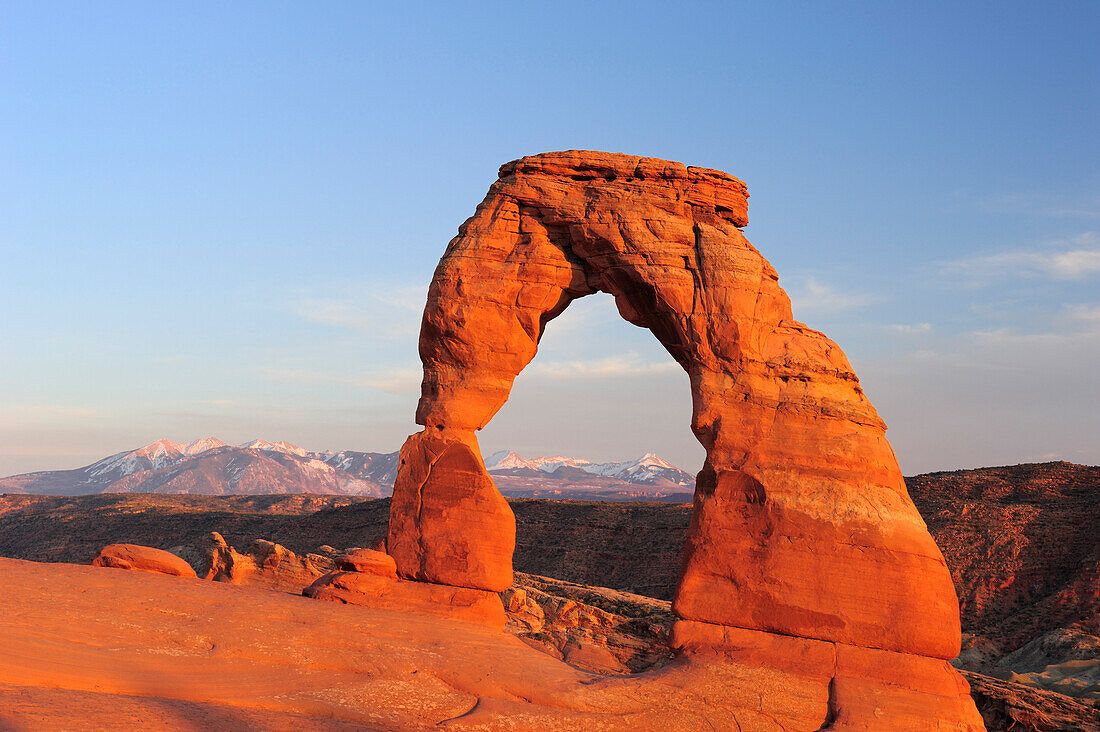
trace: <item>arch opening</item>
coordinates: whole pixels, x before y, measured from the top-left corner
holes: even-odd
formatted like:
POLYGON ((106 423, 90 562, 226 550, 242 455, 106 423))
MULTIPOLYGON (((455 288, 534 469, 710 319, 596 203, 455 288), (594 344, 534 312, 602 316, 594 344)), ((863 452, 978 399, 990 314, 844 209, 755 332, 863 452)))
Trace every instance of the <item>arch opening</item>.
MULTIPOLYGON (((486 459, 499 452, 514 451, 525 458, 559 455, 600 463, 629 460, 652 452, 693 476, 702 464, 706 453, 690 432, 691 408, 690 383, 682 369, 647 330, 625 322, 618 314, 611 296, 601 292, 575 300, 561 314, 544 327, 535 359, 516 377, 507 402, 477 436, 486 459)), ((515 497, 516 488, 497 479, 503 493, 515 497)))

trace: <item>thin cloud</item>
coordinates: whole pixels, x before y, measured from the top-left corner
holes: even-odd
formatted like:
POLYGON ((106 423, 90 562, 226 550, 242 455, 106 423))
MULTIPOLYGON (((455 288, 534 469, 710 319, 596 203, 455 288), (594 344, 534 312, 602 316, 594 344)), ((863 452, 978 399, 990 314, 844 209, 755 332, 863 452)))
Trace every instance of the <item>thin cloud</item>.
POLYGON ((651 363, 642 361, 637 353, 629 352, 624 354, 617 355, 597 360, 579 360, 548 362, 534 361, 525 371, 539 377, 558 379, 584 379, 641 376, 676 372, 681 368, 673 361, 651 363))
POLYGON ((892 324, 887 326, 887 329, 895 333, 906 335, 918 335, 931 333, 933 329, 931 324, 926 322, 912 324, 892 324))
POLYGON ((1100 210, 1080 209, 1057 209, 1049 211, 1051 215, 1058 216, 1084 217, 1095 218, 1100 217, 1100 210))
POLYGON ((979 211, 992 215, 1016 215, 1025 214, 1035 216, 1070 217, 1095 218, 1100 216, 1100 204, 1094 195, 1060 196, 1033 192, 1029 193, 1017 193, 995 194, 979 197, 975 199, 971 198, 964 192, 959 192, 958 197, 963 200, 973 201, 979 211))
POLYGON ((799 317, 800 313, 829 313, 857 308, 874 302, 875 298, 862 294, 842 292, 818 280, 811 275, 787 289, 790 295, 795 316, 799 317))
POLYGON ((301 385, 326 385, 375 390, 398 395, 415 394, 419 392, 422 373, 420 367, 409 366, 379 369, 364 376, 348 376, 307 369, 293 369, 266 367, 260 369, 261 378, 274 382, 301 385))
POLYGON ((419 314, 423 311, 426 302, 428 288, 424 285, 411 285, 378 290, 374 290, 371 295, 374 299, 385 304, 419 314))
POLYGON ((1027 250, 1023 249, 958 260, 943 264, 941 270, 945 274, 983 280, 1008 276, 1043 276, 1060 280, 1079 280, 1100 274, 1100 239, 1094 232, 1086 232, 1066 242, 1058 249, 1048 247, 1027 250))
POLYGON ((1065 316, 1072 321, 1081 322, 1092 324, 1100 324, 1100 304, 1077 304, 1068 306, 1067 305, 1064 311, 1065 316))
POLYGON ((1058 345, 1068 345, 1094 343, 1100 340, 1100 329, 1053 330, 1046 332, 1022 332, 1009 328, 1001 328, 992 330, 976 330, 969 333, 976 343, 983 345, 1001 345, 1047 347, 1058 345))
POLYGON ((78 406, 50 404, 13 404, 3 406, 3 413, 4 421, 10 420, 17 424, 35 424, 74 421, 88 421, 109 419, 115 416, 110 412, 100 409, 78 406))
POLYGON ((419 320, 426 298, 426 288, 422 286, 388 286, 380 287, 364 285, 351 294, 343 296, 301 296, 291 302, 290 309, 293 314, 308 322, 374 336, 399 337, 415 337, 419 330, 419 320))
POLYGON ((401 395, 418 394, 420 390, 422 375, 422 367, 417 366, 386 369, 370 377, 354 380, 357 385, 389 393, 401 395))
POLYGON ((294 314, 308 322, 357 330, 369 328, 372 323, 371 318, 365 313, 355 307, 351 301, 332 298, 304 298, 293 303, 291 307, 294 314))

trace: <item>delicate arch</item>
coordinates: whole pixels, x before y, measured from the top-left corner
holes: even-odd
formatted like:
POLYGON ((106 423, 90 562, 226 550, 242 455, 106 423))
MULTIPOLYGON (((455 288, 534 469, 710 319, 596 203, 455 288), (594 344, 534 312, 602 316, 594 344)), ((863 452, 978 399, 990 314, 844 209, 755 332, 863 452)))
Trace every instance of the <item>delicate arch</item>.
POLYGON ((510 584, 515 519, 484 469, 474 432, 484 426, 507 400, 514 379, 533 358, 545 326, 575 299, 599 291, 610 292, 625 320, 649 328, 689 375, 693 399, 692 430, 708 453, 697 483, 693 517, 674 608, 682 621, 677 636, 686 643, 715 624, 951 659, 959 652, 958 606, 946 565, 909 497, 883 425, 840 349, 824 335, 796 322, 775 270, 740 232, 748 222, 745 184, 725 173, 625 155, 571 151, 527 157, 504 165, 486 197, 449 245, 434 275, 423 318, 419 348, 425 372, 416 418, 426 431, 410 437, 402 451, 387 545, 403 577, 497 591, 510 584))

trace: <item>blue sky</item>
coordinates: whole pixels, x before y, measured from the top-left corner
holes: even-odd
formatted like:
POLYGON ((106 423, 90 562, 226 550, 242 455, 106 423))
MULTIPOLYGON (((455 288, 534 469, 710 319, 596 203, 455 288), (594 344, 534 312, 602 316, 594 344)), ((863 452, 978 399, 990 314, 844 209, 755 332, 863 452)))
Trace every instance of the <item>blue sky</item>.
MULTIPOLYGON (((73 466, 159 438, 286 439, 312 449, 394 450, 410 432, 419 378, 416 339, 424 292, 442 249, 483 196, 500 163, 529 153, 574 148, 630 152, 726 170, 746 181, 752 195, 746 234, 776 267, 800 318, 842 345, 883 417, 905 472, 1053 459, 1100 463, 1100 149, 1096 134, 1100 110, 1100 5, 1093 3, 680 4, 646 3, 460 4, 266 3, 4 3, 0 17, 0 474, 73 466)), ((703 455, 690 433, 688 383, 649 333, 619 321, 608 297, 580 301, 549 328, 539 357, 518 380, 513 398, 481 436, 482 448, 619 460, 653 450, 694 471, 703 455)))

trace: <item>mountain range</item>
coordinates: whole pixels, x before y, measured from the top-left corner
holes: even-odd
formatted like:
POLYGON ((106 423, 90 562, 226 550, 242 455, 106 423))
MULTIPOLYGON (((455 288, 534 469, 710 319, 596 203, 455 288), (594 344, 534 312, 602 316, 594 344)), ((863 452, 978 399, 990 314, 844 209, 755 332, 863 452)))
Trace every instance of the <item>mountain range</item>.
MULTIPOLYGON (((234 446, 212 437, 183 444, 161 439, 137 449, 109 456, 80 469, 28 473, 0 479, 0 492, 57 495, 82 495, 102 493, 147 493, 221 495, 293 494, 301 493, 379 497, 391 495, 400 454, 351 451, 310 451, 283 441, 273 443, 260 439, 234 446)), ((485 463, 503 494, 514 497, 571 497, 575 498, 689 500, 694 487, 694 478, 651 452, 633 461, 597 463, 575 457, 555 456, 527 459, 510 450, 492 454, 485 463)))

